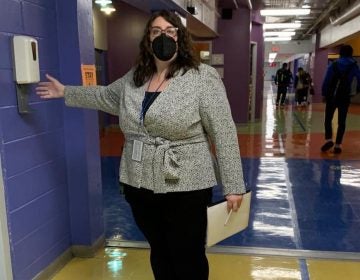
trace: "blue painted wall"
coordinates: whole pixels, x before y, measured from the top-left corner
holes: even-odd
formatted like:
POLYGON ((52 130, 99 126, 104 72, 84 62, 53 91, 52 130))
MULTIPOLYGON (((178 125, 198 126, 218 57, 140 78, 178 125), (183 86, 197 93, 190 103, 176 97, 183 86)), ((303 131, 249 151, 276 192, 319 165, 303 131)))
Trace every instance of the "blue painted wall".
POLYGON ((11 252, 14 279, 31 279, 51 263, 73 245, 90 245, 103 234, 99 153, 97 113, 89 110, 80 110, 65 108, 63 100, 42 101, 36 96, 33 86, 30 91, 30 106, 34 111, 30 114, 21 116, 17 112, 16 90, 13 75, 11 43, 14 34, 28 35, 36 38, 39 43, 39 54, 41 77, 47 72, 59 78, 66 83, 81 84, 80 64, 94 64, 91 11, 92 0, 69 1, 55 0, 0 0, 0 90, 0 151, 2 159, 11 252))

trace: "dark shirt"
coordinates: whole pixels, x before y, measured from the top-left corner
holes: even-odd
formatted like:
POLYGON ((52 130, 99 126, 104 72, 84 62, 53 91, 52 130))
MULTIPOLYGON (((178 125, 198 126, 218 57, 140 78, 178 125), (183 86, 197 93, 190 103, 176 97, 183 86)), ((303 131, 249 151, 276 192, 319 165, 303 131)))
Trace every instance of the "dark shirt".
POLYGON ((146 91, 145 94, 142 104, 142 108, 141 115, 142 119, 144 119, 146 114, 146 113, 157 97, 159 96, 160 92, 150 92, 146 91))
POLYGON ((291 71, 287 69, 281 68, 276 73, 275 80, 275 84, 279 85, 280 86, 288 86, 293 78, 292 75, 291 71))

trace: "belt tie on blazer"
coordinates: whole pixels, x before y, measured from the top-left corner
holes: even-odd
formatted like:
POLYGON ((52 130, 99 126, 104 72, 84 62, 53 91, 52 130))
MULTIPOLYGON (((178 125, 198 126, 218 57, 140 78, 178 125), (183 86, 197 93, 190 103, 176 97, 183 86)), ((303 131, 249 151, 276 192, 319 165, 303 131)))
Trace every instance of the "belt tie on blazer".
POLYGON ((181 160, 180 155, 172 148, 180 146, 205 142, 207 142, 207 137, 204 135, 200 135, 198 136, 182 140, 172 141, 159 137, 154 137, 148 136, 141 139, 145 144, 150 145, 154 145, 156 148, 153 159, 153 174, 154 186, 159 187, 165 184, 165 180, 176 180, 180 179, 179 168, 181 165, 181 160))

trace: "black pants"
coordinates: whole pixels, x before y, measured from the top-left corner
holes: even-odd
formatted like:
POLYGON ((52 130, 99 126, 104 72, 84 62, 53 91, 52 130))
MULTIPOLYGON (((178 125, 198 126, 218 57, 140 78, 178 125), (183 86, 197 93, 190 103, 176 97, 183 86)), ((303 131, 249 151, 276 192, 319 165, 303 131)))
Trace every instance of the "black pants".
POLYGON ((135 221, 142 232, 149 242, 151 249, 150 259, 153 272, 156 280, 207 280, 209 272, 208 262, 205 253, 205 245, 207 222, 207 205, 211 202, 212 194, 212 190, 208 189, 196 191, 184 192, 178 192, 162 194, 155 194, 151 191, 144 189, 139 189, 129 186, 125 186, 124 189, 126 199, 131 207, 135 221))
POLYGON ((332 125, 332 121, 334 114, 335 110, 338 109, 338 125, 336 137, 336 144, 341 144, 342 142, 345 131, 346 125, 346 121, 348 110, 350 103, 350 99, 338 100, 337 100, 333 98, 328 98, 326 101, 325 116, 325 120, 324 124, 325 128, 325 139, 332 139, 333 134, 332 125))
POLYGON ((287 86, 282 85, 278 85, 277 93, 276 104, 278 105, 280 100, 282 106, 285 102, 287 91, 287 86))
POLYGON ((296 92, 295 97, 297 98, 295 98, 297 103, 299 103, 306 102, 308 98, 307 99, 308 92, 308 88, 303 88, 301 89, 297 89, 296 92))

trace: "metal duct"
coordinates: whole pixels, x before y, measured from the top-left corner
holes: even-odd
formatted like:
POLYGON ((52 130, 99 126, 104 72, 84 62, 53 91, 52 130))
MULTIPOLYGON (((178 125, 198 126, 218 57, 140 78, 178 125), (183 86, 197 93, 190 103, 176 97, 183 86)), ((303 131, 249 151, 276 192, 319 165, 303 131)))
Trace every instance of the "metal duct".
POLYGON ((306 35, 312 34, 310 33, 332 12, 332 10, 336 8, 337 6, 342 0, 336 0, 330 4, 326 10, 322 12, 315 22, 313 24, 302 36, 303 37, 306 35))
POLYGON ((340 25, 353 18, 360 14, 360 1, 357 1, 344 13, 340 16, 335 19, 334 19, 330 17, 330 21, 332 25, 340 25))

